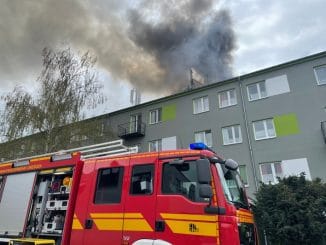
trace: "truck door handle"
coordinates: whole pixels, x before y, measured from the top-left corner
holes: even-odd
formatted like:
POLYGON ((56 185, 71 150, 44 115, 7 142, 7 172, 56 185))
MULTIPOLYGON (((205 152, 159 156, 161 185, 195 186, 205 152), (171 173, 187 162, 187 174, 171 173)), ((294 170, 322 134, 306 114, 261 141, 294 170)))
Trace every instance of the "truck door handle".
POLYGON ((86 219, 85 222, 85 229, 91 229, 93 225, 93 220, 91 219, 86 219))
POLYGON ((165 228, 165 221, 163 220, 157 220, 155 223, 155 231, 160 232, 164 232, 165 228))

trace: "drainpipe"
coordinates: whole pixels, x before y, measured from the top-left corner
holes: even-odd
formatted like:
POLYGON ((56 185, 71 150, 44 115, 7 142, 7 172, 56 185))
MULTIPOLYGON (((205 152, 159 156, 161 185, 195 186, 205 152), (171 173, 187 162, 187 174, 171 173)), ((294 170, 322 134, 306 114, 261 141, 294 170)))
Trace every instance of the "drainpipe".
POLYGON ((238 75, 238 81, 240 89, 241 100, 242 102, 241 107, 242 105, 242 110, 243 118, 245 122, 245 126, 247 137, 248 145, 250 156, 251 165, 254 178, 255 188, 257 192, 258 190, 258 183, 257 172, 256 172, 254 156, 252 146, 251 139, 249 133, 249 123, 247 118, 247 114, 245 105, 243 92, 243 88, 240 75, 239 77, 238 75))

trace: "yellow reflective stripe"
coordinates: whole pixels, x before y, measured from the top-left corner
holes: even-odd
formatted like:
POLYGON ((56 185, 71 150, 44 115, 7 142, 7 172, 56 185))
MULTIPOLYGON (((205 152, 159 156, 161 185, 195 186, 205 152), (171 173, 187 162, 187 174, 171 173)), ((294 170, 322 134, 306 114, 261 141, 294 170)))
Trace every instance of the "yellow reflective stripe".
POLYGON ((89 215, 93 218, 124 218, 122 217, 129 218, 143 218, 143 215, 140 213, 92 213, 89 215))
POLYGON ((30 160, 30 162, 40 161, 45 160, 49 160, 52 158, 50 156, 46 156, 46 157, 35 158, 30 160))
MULTIPOLYGON (((19 239, 12 239, 9 241, 14 242, 13 244, 27 244, 31 243, 36 245, 41 244, 52 245, 52 244, 54 245, 55 243, 55 241, 51 239, 42 239, 26 238, 23 238, 19 239), (16 242, 18 242, 18 243, 14 243, 16 242)), ((9 243, 11 244, 13 243, 9 243)))
POLYGON ((0 165, 0 168, 5 167, 12 166, 12 163, 4 163, 0 165))
POLYGON ((206 215, 200 215, 182 214, 177 214, 165 213, 161 213, 161 216, 165 219, 183 220, 191 220, 202 221, 206 221, 217 222, 217 215, 212 216, 206 215))
POLYGON ((105 230, 118 231, 122 230, 123 224, 123 219, 94 219, 94 222, 99 230, 105 230))
POLYGON ((240 223, 254 223, 253 214, 249 212, 245 211, 237 210, 237 216, 238 218, 240 223))
POLYGON ((212 223, 208 222, 179 221, 173 220, 165 220, 167 224, 172 231, 173 233, 182 234, 193 235, 200 236, 204 236, 217 237, 218 235, 218 229, 217 224, 216 222, 212 223))
POLYGON ((118 218, 123 218, 124 213, 123 215, 123 213, 90 213, 91 218, 104 218, 108 219, 113 218, 111 219, 118 218))
POLYGON ((159 152, 159 156, 161 157, 162 156, 172 156, 170 155, 174 156, 174 154, 177 158, 178 155, 189 154, 198 154, 201 152, 198 150, 182 150, 184 151, 179 151, 163 152, 159 152))
POLYGON ((73 231, 74 230, 82 230, 83 228, 79 220, 80 219, 78 219, 76 214, 74 214, 72 226, 73 231))
POLYGON ((145 219, 125 219, 123 229, 127 231, 153 231, 153 230, 145 219))
POLYGON ((126 218, 143 218, 143 215, 140 213, 125 213, 124 216, 126 218))
POLYGON ((94 222, 99 230, 107 230, 116 231, 120 230, 133 231, 153 231, 152 227, 149 224, 143 217, 144 216, 140 213, 91 213, 90 215, 94 220, 94 222))
POLYGON ((40 171, 40 174, 44 174, 53 173, 54 170, 52 169, 48 169, 50 170, 44 170, 40 171))
POLYGON ((57 172, 65 172, 70 171, 73 169, 70 167, 65 167, 61 168, 57 168, 56 171, 57 172))

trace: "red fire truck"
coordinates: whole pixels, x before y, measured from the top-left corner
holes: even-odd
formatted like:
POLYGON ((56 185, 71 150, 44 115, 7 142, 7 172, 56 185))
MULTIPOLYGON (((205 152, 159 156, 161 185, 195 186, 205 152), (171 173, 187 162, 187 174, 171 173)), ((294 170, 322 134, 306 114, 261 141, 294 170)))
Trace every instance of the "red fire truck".
POLYGON ((136 153, 136 148, 126 148, 121 140, 106 143, 13 161, 0 164, 0 244, 52 244, 75 245, 88 244, 159 245, 182 244, 257 244, 254 222, 243 186, 236 170, 238 166, 233 160, 224 160, 202 144, 192 144, 191 149, 156 152, 136 153))

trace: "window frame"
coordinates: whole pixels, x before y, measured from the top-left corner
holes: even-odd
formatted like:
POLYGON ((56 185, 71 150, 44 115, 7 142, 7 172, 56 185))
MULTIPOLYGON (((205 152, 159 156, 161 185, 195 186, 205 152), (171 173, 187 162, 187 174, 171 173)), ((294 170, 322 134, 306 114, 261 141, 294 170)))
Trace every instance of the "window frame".
MULTIPOLYGON (((163 162, 161 165, 161 185, 160 190, 162 195, 173 195, 182 196, 191 202, 198 203, 208 203, 209 201, 210 200, 205 200, 205 198, 197 197, 195 194, 195 199, 191 199, 189 193, 184 193, 182 190, 174 191, 169 188, 165 184, 170 182, 166 180, 167 175, 169 179, 170 175, 164 173, 166 173, 165 171, 170 172, 164 168, 171 164, 168 162, 163 162)), ((193 166, 189 166, 189 169, 193 167, 195 169, 196 175, 196 183, 195 188, 199 191, 200 184, 198 181, 198 176, 197 167, 195 161, 196 160, 190 160, 185 163, 191 164, 193 166)), ((173 167, 178 168, 176 167, 181 167, 180 165, 176 165, 173 167)), ((189 185, 189 190, 187 191, 190 191, 190 187, 189 185)), ((175 179, 179 179, 177 178, 172 178, 175 179)))
POLYGON ((148 148, 149 152, 155 152, 162 151, 162 139, 158 139, 150 141, 148 143, 148 148), (156 148, 160 148, 156 150, 155 151, 151 149, 151 143, 154 143, 155 141, 155 144, 156 148))
POLYGON ((198 114, 206 112, 210 111, 209 110, 209 99, 208 95, 206 95, 201 97, 195 98, 191 101, 193 101, 193 114, 198 114), (200 104, 200 110, 198 111, 196 111, 197 106, 196 108, 195 104, 198 100, 200 104), (207 108, 205 108, 205 99, 207 99, 207 108))
POLYGON ((266 81, 264 80, 254 83, 252 83, 247 85, 247 89, 248 101, 254 101, 262 99, 269 97, 268 96, 266 85, 266 81), (255 85, 257 90, 258 96, 258 98, 254 99, 249 98, 251 97, 250 95, 249 88, 250 86, 254 86, 255 85), (265 86, 265 90, 266 96, 262 96, 262 93, 260 84, 264 84, 265 86))
POLYGON ((266 119, 254 121, 252 123, 254 135, 254 137, 256 141, 268 139, 272 139, 277 137, 275 128, 274 119, 272 118, 268 118, 266 119), (264 129, 265 135, 265 137, 261 138, 257 138, 257 134, 255 128, 255 123, 259 123, 257 122, 263 122, 264 129), (274 134, 274 136, 269 136, 268 134, 267 121, 268 121, 271 120, 272 122, 274 134))
POLYGON ((228 145, 241 144, 243 141, 242 135, 241 126, 240 124, 235 124, 237 125, 233 125, 222 127, 222 133, 223 145, 228 145), (232 142, 228 139, 229 140, 227 141, 232 143, 226 143, 225 140, 223 132, 223 130, 228 130, 226 129, 231 128, 232 132, 232 140, 233 138, 232 142), (240 139, 239 141, 235 141, 236 137, 235 139, 235 130, 236 126, 239 130, 239 139, 240 139))
POLYGON ((123 188, 125 168, 122 166, 119 166, 115 167, 107 167, 101 168, 97 170, 97 175, 95 189, 93 199, 93 204, 96 205, 109 205, 120 204, 122 201, 123 192, 123 188), (102 175, 102 172, 109 169, 115 169, 113 168, 118 168, 119 170, 118 190, 120 191, 120 198, 119 202, 103 202, 103 200, 99 201, 97 201, 98 187, 99 187, 100 179, 102 175), (120 176, 120 171, 122 171, 121 174, 121 179, 120 176))
POLYGON ((134 196, 146 196, 153 195, 154 191, 155 173, 155 164, 153 163, 143 163, 145 164, 140 164, 134 165, 132 166, 130 180, 129 195, 134 196), (135 168, 140 167, 147 167, 145 166, 149 166, 152 168, 150 169, 151 175, 151 192, 149 193, 132 193, 133 190, 132 185, 133 187, 133 182, 134 172, 135 168))
POLYGON ((208 146, 208 147, 212 147, 213 143, 212 129, 211 131, 211 129, 207 129, 207 130, 198 131, 194 133, 195 138, 195 142, 202 142, 208 146), (198 140, 196 139, 196 135, 198 135, 199 134, 203 134, 204 141, 198 140), (207 139, 207 135, 210 134, 210 144, 208 144, 207 139))
POLYGON ((261 181, 266 184, 273 184, 273 185, 278 183, 277 177, 281 177, 281 179, 284 175, 282 166, 282 162, 280 161, 276 161, 274 162, 269 162, 259 163, 259 168, 261 177, 261 181), (263 179, 262 166, 263 165, 265 164, 270 164, 271 166, 273 181, 274 182, 270 182, 266 183, 263 179), (282 172, 281 176, 277 176, 276 171, 275 164, 280 164, 282 171, 282 172))
POLYGON ((218 93, 218 97, 219 107, 220 109, 233 106, 236 105, 237 105, 237 96, 236 89, 234 88, 232 89, 227 90, 219 92, 218 93), (222 107, 221 99, 221 95, 224 93, 226 93, 227 101, 227 105, 223 106, 222 107), (231 98, 231 94, 232 90, 234 92, 234 96, 235 100, 233 104, 231 98))
POLYGON ((323 79, 325 79, 324 81, 320 81, 316 71, 316 69, 320 68, 324 68, 326 71, 326 64, 322 64, 324 65, 321 65, 313 67, 314 71, 315 78, 317 82, 317 85, 323 86, 321 85, 326 85, 326 77, 323 79))
POLYGON ((150 110, 149 113, 149 124, 151 125, 159 123, 162 121, 162 108, 155 108, 157 109, 150 110), (154 113, 154 117, 153 118, 152 113, 154 113))

